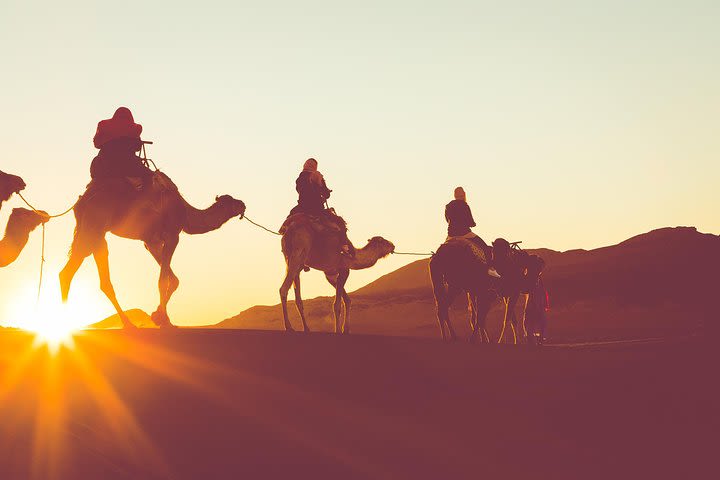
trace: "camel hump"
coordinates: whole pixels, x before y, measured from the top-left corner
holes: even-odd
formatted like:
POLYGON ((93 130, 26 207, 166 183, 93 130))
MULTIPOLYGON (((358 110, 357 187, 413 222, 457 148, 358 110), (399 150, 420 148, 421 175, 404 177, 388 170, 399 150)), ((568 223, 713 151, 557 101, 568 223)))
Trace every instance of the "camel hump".
POLYGON ((178 188, 171 179, 167 175, 157 169, 152 176, 152 189, 158 191, 170 191, 179 192, 178 188))
POLYGON ((347 225, 344 219, 337 215, 329 213, 321 215, 313 215, 305 213, 296 213, 288 216, 279 230, 279 233, 283 234, 289 229, 306 226, 311 228, 316 232, 320 234, 344 233, 347 232, 347 225))
POLYGON ((439 254, 443 251, 455 250, 456 249, 465 252, 465 254, 470 256, 473 260, 481 262, 485 264, 489 264, 486 254, 479 245, 467 238, 454 237, 448 239, 438 248, 437 253, 439 254))

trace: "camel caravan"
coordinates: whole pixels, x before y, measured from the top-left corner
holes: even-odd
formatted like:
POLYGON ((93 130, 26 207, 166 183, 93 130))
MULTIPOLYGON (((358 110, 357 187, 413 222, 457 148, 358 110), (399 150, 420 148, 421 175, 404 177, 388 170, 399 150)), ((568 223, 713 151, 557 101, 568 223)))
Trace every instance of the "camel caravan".
MULTIPOLYGON (((194 235, 217 230, 231 218, 244 218, 246 207, 243 202, 228 195, 217 196, 214 203, 205 209, 199 209, 189 204, 169 177, 155 168, 145 154, 146 141, 141 140, 142 126, 136 123, 129 109, 121 106, 110 119, 99 122, 93 142, 99 152, 90 166, 91 181, 72 208, 76 223, 68 260, 59 275, 62 300, 68 300, 72 279, 86 258, 92 255, 97 267, 101 290, 110 300, 126 329, 136 329, 118 302, 109 273, 107 233, 141 241, 160 267, 158 286, 160 303, 150 319, 160 327, 173 328, 166 307, 180 282, 171 267, 171 262, 182 232, 194 235)), ((449 316, 451 304, 460 294, 467 298, 471 330, 470 341, 491 342, 485 326, 488 312, 498 297, 502 300, 505 310, 499 342, 517 343, 526 338, 528 343, 541 344, 544 338, 547 293, 542 284, 543 260, 502 239, 498 239, 489 246, 470 229, 475 225, 464 190, 459 186, 445 210, 449 236, 431 257, 429 267, 441 336, 448 341, 457 338, 449 316), (522 295, 527 295, 524 316, 519 320, 515 314, 515 306, 522 295)), ((322 271, 335 290, 333 309, 336 334, 349 334, 351 300, 345 288, 351 270, 369 269, 380 260, 396 252, 393 243, 379 236, 371 237, 363 248, 356 248, 348 238, 346 223, 327 203, 331 193, 315 159, 309 158, 296 181, 298 202, 280 228, 281 248, 286 264, 286 274, 279 290, 285 331, 295 331, 289 319, 287 303, 290 287, 294 287, 295 303, 305 332, 309 332, 301 295, 300 274, 311 269, 322 271)), ((31 209, 17 208, 12 211, 0 247, 0 266, 7 266, 18 257, 33 230, 53 217, 28 205, 31 209)), ((19 194, 27 186, 20 177, 0 172, 0 206, 14 194, 19 194)))

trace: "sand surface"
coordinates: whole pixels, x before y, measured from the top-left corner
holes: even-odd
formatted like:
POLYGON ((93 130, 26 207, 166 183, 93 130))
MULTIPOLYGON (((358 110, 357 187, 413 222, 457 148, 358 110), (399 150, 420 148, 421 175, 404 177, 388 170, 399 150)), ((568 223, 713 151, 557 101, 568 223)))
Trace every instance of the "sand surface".
POLYGON ((10 331, 0 332, 0 479, 40 478, 80 479, 365 478, 390 479, 493 478, 717 478, 718 386, 718 358, 705 343, 693 338, 558 346, 535 349, 524 347, 444 344, 438 340, 363 336, 305 335, 255 331, 183 329, 172 332, 145 330, 131 336, 121 331, 90 331, 74 338, 75 347, 50 355, 45 347, 33 348, 33 335, 10 331))

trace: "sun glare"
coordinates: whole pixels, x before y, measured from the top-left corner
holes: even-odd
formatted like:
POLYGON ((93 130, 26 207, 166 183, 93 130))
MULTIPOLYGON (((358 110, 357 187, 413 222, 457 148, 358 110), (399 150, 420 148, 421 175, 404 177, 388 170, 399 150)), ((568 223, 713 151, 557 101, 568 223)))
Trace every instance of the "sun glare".
POLYGON ((36 336, 35 341, 37 345, 46 345, 51 352, 55 353, 62 347, 73 348, 73 335, 86 326, 102 319, 104 309, 83 285, 79 283, 74 286, 68 303, 63 304, 60 299, 60 292, 50 288, 46 288, 42 291, 39 301, 36 294, 31 287, 24 289, 17 295, 9 312, 9 325, 33 332, 36 336))

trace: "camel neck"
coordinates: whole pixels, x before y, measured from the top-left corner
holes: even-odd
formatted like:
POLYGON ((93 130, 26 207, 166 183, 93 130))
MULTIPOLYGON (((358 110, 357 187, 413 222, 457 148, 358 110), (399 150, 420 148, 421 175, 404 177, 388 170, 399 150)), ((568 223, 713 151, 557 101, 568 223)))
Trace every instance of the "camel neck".
POLYGON ((370 268, 376 264, 380 257, 376 249, 369 246, 364 247, 364 248, 356 250, 355 256, 349 262, 349 268, 355 270, 370 268))
POLYGON ((21 229, 21 227, 14 223, 12 216, 8 223, 4 236, 0 241, 0 267, 6 266, 15 261, 26 244, 29 238, 29 231, 21 229))
POLYGON ((197 209, 186 202, 186 220, 182 230, 189 234, 203 234, 218 229, 230 218, 217 202, 206 209, 197 209))

